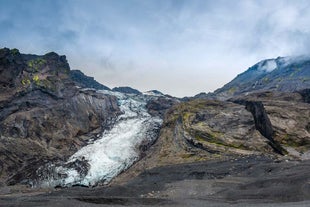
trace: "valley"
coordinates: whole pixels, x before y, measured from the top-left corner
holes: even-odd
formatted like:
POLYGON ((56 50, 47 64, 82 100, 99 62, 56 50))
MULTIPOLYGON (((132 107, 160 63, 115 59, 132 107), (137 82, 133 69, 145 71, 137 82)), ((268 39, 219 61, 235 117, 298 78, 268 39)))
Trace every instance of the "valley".
POLYGON ((71 70, 65 56, 61 56, 53 52, 42 55, 21 54, 17 49, 2 48, 0 54, 0 206, 134 206, 267 206, 308 206, 310 198, 310 178, 308 174, 310 167, 310 115, 309 94, 310 60, 303 58, 281 58, 264 60, 256 64, 227 84, 213 93, 202 93, 192 97, 177 98, 155 90, 144 92, 125 86, 116 87, 112 89, 95 81, 95 79, 84 75, 81 71, 71 70))

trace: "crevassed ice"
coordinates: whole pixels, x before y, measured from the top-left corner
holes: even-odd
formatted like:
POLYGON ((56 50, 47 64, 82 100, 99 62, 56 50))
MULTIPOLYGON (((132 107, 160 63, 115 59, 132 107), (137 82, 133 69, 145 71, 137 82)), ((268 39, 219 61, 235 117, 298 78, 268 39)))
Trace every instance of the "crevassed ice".
POLYGON ((82 148, 69 158, 69 159, 65 164, 71 163, 77 160, 87 161, 90 167, 86 175, 82 175, 75 169, 61 166, 55 167, 56 174, 66 175, 59 178, 50 178, 42 183, 43 186, 56 186, 58 185, 65 186, 78 185, 76 184, 91 186, 101 182, 107 183, 121 172, 133 164, 139 157, 139 153, 136 147, 149 136, 148 139, 155 139, 149 133, 152 129, 160 126, 162 122, 161 118, 152 117, 149 115, 145 107, 146 103, 145 97, 141 96, 131 96, 116 92, 104 91, 100 91, 103 93, 108 93, 117 96, 122 114, 112 129, 103 133, 102 137, 90 144, 82 148))

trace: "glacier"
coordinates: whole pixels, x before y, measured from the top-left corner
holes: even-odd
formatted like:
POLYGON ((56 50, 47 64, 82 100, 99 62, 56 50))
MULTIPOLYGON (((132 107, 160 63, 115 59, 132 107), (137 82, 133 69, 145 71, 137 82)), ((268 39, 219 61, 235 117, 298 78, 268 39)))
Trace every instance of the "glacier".
POLYGON ((119 106, 123 114, 119 116, 115 124, 111 129, 104 132, 100 138, 83 147, 74 154, 64 163, 60 165, 51 163, 38 169, 38 172, 42 172, 42 170, 49 171, 43 174, 38 173, 40 178, 37 185, 44 187, 67 186, 79 185, 88 186, 93 186, 99 183, 107 184, 116 176, 128 168, 139 159, 139 147, 142 142, 152 143, 157 137, 157 133, 162 123, 162 119, 158 117, 153 117, 147 112, 146 105, 147 101, 150 97, 143 95, 124 94, 122 93, 102 90, 98 92, 116 96, 118 99, 119 106), (84 163, 78 171, 76 163, 84 163))

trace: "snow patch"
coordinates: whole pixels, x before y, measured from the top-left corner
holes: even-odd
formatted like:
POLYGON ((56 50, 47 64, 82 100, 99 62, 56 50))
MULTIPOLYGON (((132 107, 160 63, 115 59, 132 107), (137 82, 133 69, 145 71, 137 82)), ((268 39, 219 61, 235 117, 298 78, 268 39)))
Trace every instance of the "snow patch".
POLYGON ((154 97, 164 96, 162 93, 158 92, 151 91, 150 91, 143 92, 143 95, 150 96, 156 96, 154 97))
POLYGON ((261 62, 260 61, 258 68, 258 70, 266 72, 270 72, 277 68, 277 64, 275 60, 266 60, 261 62))

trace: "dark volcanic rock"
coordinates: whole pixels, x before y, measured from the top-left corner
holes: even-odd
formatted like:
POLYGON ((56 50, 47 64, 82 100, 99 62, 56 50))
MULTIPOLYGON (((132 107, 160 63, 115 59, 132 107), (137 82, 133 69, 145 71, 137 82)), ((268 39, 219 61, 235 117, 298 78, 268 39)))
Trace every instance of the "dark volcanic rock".
POLYGON ((252 113, 254 120, 256 129, 265 137, 269 140, 271 145, 275 150, 277 153, 282 154, 283 154, 283 150, 279 144, 275 142, 274 138, 273 140, 274 133, 274 129, 273 131, 272 125, 270 121, 263 105, 262 102, 248 101, 245 104, 246 109, 252 113))
POLYGON ((14 87, 16 83, 15 82, 22 71, 26 66, 23 62, 22 57, 18 50, 16 49, 11 50, 7 48, 5 48, 0 50, 0 86, 1 90, 4 88, 10 87, 14 87))
POLYGON ((139 91, 130 87, 116 87, 112 89, 114 91, 124 93, 131 94, 135 94, 139 95, 143 94, 139 91))
POLYGON ((92 77, 87 76, 82 72, 79 70, 71 70, 70 72, 70 76, 73 81, 74 81, 76 85, 81 87, 84 88, 93 88, 99 90, 111 90, 108 87, 99 83, 92 77))
POLYGON ((305 89, 297 92, 300 93, 304 101, 304 102, 309 103, 310 103, 310 87, 309 89, 305 89))
POLYGON ((262 135, 266 137, 267 139, 272 140, 273 134, 274 133, 272 127, 271 123, 266 113, 263 105, 262 102, 246 102, 246 109, 251 112, 254 118, 256 129, 260 131, 262 135))
POLYGON ((31 174, 35 173, 39 166, 50 160, 61 160, 65 159, 87 143, 90 138, 94 139, 104 130, 111 125, 120 113, 117 103, 116 97, 102 94, 89 90, 79 90, 69 76, 70 69, 65 56, 60 56, 55 53, 49 53, 43 56, 31 55, 22 55, 17 50, 1 49, 0 54, 1 83, 0 100, 0 182, 8 181, 8 183, 13 184, 25 181, 31 174))

